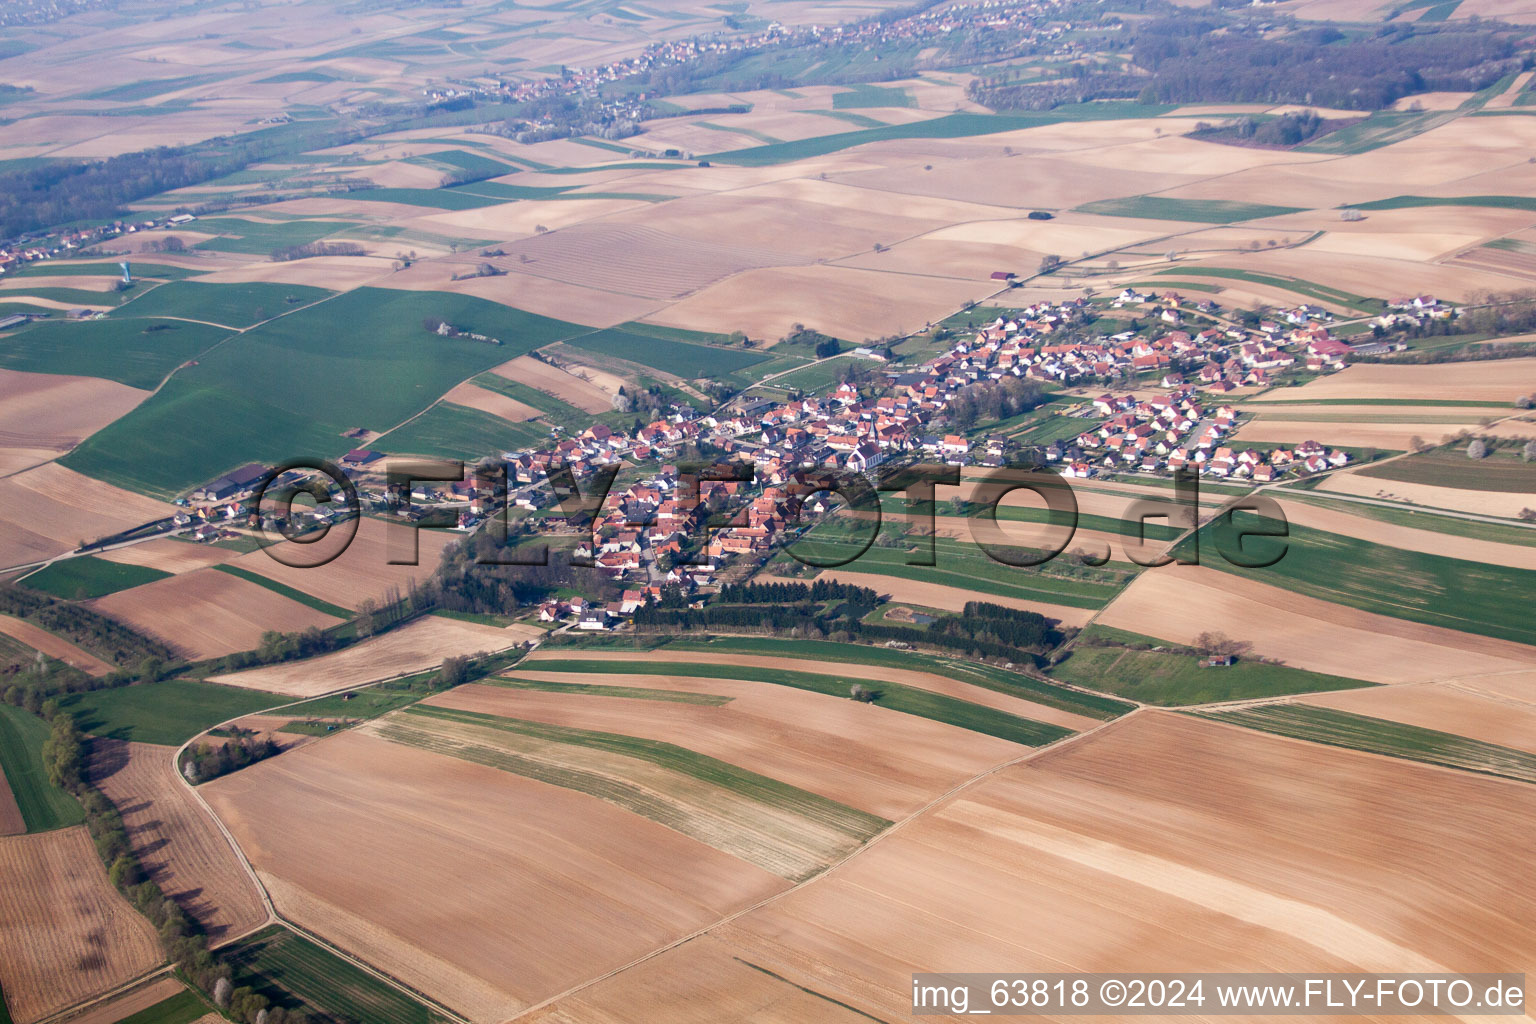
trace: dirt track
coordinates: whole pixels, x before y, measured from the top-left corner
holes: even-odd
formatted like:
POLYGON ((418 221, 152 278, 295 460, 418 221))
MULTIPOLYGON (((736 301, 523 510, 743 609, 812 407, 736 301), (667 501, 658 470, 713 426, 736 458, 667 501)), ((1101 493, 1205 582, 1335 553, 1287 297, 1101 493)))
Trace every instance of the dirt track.
POLYGON ((174 748, 99 738, 92 743, 91 780, 120 810, 132 845, 149 877, 171 896, 207 931, 214 944, 249 930, 265 920, 266 911, 246 872, 210 817, 177 777, 172 761, 174 748))

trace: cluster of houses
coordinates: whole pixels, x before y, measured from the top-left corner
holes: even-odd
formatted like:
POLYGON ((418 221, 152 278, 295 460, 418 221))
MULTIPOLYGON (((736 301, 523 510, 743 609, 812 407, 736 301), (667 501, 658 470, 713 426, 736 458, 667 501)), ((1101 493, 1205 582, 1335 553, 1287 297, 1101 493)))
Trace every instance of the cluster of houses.
POLYGON ((74 255, 84 249, 110 239, 139 232, 179 226, 195 219, 192 214, 176 214, 156 217, 140 221, 116 221, 98 226, 71 229, 54 238, 42 233, 27 235, 16 241, 0 244, 0 277, 30 263, 74 255))
MULTIPOLYGON (((978 3, 947 4, 895 17, 876 17, 849 23, 790 28, 776 21, 757 31, 739 32, 727 30, 711 34, 697 34, 653 43, 636 55, 588 67, 562 67, 559 74, 533 79, 496 79, 492 92, 516 103, 552 96, 596 96, 602 86, 669 68, 681 68, 705 59, 775 49, 794 49, 820 45, 873 47, 908 44, 943 38, 957 32, 1009 29, 1022 34, 1036 45, 1064 39, 1071 26, 1045 18, 1060 3, 1049 0, 984 0, 978 3)), ((482 95, 486 90, 469 82, 425 89, 428 98, 439 100, 482 95)), ((636 116, 637 111, 619 112, 624 117, 636 116)))
POLYGON ((1071 444, 1054 443, 1046 448, 1047 461, 1061 463, 1063 477, 1095 476, 1099 471, 1160 473, 1184 470, 1206 476, 1267 483, 1296 468, 1311 474, 1348 464, 1349 453, 1309 440, 1292 448, 1238 449, 1222 442, 1237 427, 1238 413, 1232 405, 1206 406, 1194 390, 1187 388, 1148 398, 1104 394, 1093 400, 1094 409, 1107 418, 1095 428, 1083 432, 1071 444))
MULTIPOLYGON (((507 478, 417 483, 408 495, 389 492, 383 483, 384 453, 360 447, 341 457, 342 470, 357 480, 365 502, 414 518, 429 510, 455 510, 459 528, 468 531, 505 506, 523 509, 540 531, 576 538, 575 555, 633 589, 618 608, 595 608, 580 602, 552 602, 540 615, 599 630, 675 585, 687 592, 710 584, 724 565, 742 558, 764 558, 809 514, 825 511, 819 500, 827 470, 869 473, 890 460, 1005 466, 1018 445, 1005 435, 973 437, 954 431, 948 407, 969 387, 1013 379, 1068 386, 1135 377, 1160 385, 1157 395, 1104 393, 1077 406, 1085 426, 1074 438, 1050 444, 1038 454, 1068 477, 1189 470, 1214 478, 1268 483, 1291 471, 1317 472, 1347 464, 1349 453, 1310 441, 1292 448, 1257 449, 1232 443, 1239 412, 1218 397, 1228 390, 1270 384, 1269 374, 1302 363, 1316 371, 1344 365, 1352 347, 1332 338, 1318 313, 1304 307, 1254 330, 1223 326, 1195 331, 1173 322, 1156 338, 1137 333, 1083 338, 1087 299, 1037 304, 968 332, 937 357, 913 368, 891 367, 874 387, 843 383, 822 394, 778 400, 740 398, 704 416, 683 405, 627 433, 600 423, 529 450, 501 453, 507 478), (575 516, 554 505, 549 479, 558 466, 568 468, 580 488, 601 468, 620 464, 650 468, 642 479, 611 491, 595 512, 575 516), (725 479, 696 480, 679 472, 676 461, 694 451, 716 460, 725 479), (731 467, 751 463, 750 479, 731 467)), ((235 518, 247 511, 238 501, 266 471, 254 463, 231 472, 196 491, 192 498, 212 504, 211 517, 235 518)), ((1168 308, 1178 296, 1140 296, 1168 308)))

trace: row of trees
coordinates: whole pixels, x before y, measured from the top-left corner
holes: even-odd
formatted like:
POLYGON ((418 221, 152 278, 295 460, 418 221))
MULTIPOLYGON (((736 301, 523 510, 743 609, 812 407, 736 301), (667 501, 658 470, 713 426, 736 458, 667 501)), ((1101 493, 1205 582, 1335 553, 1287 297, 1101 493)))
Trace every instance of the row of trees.
POLYGON ((158 675, 162 665, 177 661, 176 653, 167 644, 142 635, 117 621, 83 606, 63 601, 13 585, 0 585, 0 613, 23 619, 63 638, 117 665, 140 665, 140 670, 132 675, 158 675))
POLYGON ((208 950, 206 936, 180 905, 164 893, 155 881, 149 878, 133 850, 125 824, 114 804, 88 781, 87 740, 80 733, 72 716, 61 710, 56 699, 45 703, 42 714, 50 723, 50 734, 43 747, 44 763, 50 783, 76 796, 85 812, 86 825, 112 884, 155 928, 163 949, 184 977, 216 1002, 232 1019, 247 1024, 308 1024, 312 1017, 303 1009, 283 1009, 248 986, 234 987, 232 966, 208 950))

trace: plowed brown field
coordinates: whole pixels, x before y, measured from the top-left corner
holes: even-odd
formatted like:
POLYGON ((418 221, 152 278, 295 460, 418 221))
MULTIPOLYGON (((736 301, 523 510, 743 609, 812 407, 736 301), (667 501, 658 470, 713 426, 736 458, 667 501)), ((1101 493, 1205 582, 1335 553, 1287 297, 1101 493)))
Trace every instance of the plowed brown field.
POLYGON ((174 748, 99 738, 92 743, 91 780, 119 808, 132 845, 149 877, 203 926, 214 944, 233 938, 263 923, 267 914, 255 885, 211 817, 179 779, 173 764, 174 748))
POLYGON ((286 632, 333 625, 339 620, 250 581, 208 567, 108 595, 91 602, 91 606, 169 644, 196 660, 257 648, 263 633, 271 629, 286 632))
POLYGON ((808 1019, 845 1021, 834 1001, 887 1022, 908 1019, 913 972, 1005 963, 1017 971, 1123 971, 1129 959, 1142 971, 1431 971, 1473 962, 1494 970, 1521 970, 1536 952, 1536 898, 1526 885, 1525 823, 1536 810, 1536 789, 1154 712, 1139 713, 997 774, 890 834, 829 874, 688 944, 585 989, 533 1017, 540 1022, 694 1020, 691 981, 708 965, 743 963, 786 980, 781 988, 766 976, 747 985, 741 1000, 748 1007, 793 987, 822 997, 808 1019))
POLYGON ((312 696, 364 683, 432 668, 451 655, 466 655, 504 650, 533 637, 545 635, 534 627, 515 625, 506 629, 429 615, 407 625, 333 653, 304 661, 272 665, 216 677, 213 681, 299 697, 312 696))
POLYGON ((28 1024, 117 987, 154 967, 161 959, 158 940, 147 919, 141 916, 112 888, 84 825, 35 835, 0 838, 0 942, 0 981, 10 1013, 17 1024, 28 1024))
POLYGON ((0 615, 0 632, 48 656, 64 662, 89 674, 98 676, 108 674, 117 667, 78 647, 66 640, 23 620, 6 615, 0 615))
POLYGON ((526 672, 516 678, 653 688, 733 697, 729 703, 715 707, 630 698, 521 691, 486 685, 463 687, 431 700, 433 704, 554 724, 641 737, 677 744, 892 820, 910 812, 959 781, 1021 754, 1018 745, 912 716, 893 713, 868 714, 871 709, 841 698, 740 680, 658 676, 526 672))
POLYGON ((287 544, 278 544, 270 552, 258 550, 239 557, 235 565, 339 606, 355 610, 367 599, 382 603, 390 587, 406 593, 412 580, 424 582, 439 565, 445 549, 459 540, 462 535, 439 529, 416 530, 418 565, 390 565, 390 557, 409 557, 411 528, 405 524, 389 523, 366 517, 359 520, 357 532, 345 550, 329 563, 312 568, 294 568, 282 562, 287 544))
POLYGON ((282 913, 478 1022, 503 1021, 520 1009, 612 968, 788 886, 785 880, 603 801, 483 766, 350 732, 315 743, 208 784, 203 791, 261 873, 282 913))

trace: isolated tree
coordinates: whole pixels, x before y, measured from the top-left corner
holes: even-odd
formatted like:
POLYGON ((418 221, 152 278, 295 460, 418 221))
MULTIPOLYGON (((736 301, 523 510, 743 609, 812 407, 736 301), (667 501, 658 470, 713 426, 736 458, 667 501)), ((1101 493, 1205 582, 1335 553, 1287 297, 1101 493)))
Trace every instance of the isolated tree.
POLYGON ((1486 444, 1480 439, 1475 438, 1468 444, 1467 451, 1467 458, 1477 460, 1485 458, 1488 453, 1486 444))
POLYGON ((1531 395, 1523 395, 1516 399, 1515 405, 1521 409, 1530 409, 1536 406, 1536 398, 1531 395))
POLYGON ((1039 273, 1043 275, 1052 273, 1062 265, 1063 260, 1060 255, 1050 254, 1043 257, 1039 266, 1039 273))
POLYGON ((1529 440, 1523 448, 1522 456, 1523 460, 1527 462, 1536 461, 1536 440, 1529 440))
POLYGON ((451 656, 443 660, 438 677, 439 685, 448 688, 456 687, 467 681, 468 675, 468 659, 463 656, 451 656))
POLYGON ((1423 438, 1418 435, 1412 435, 1409 440, 1409 450, 1416 453, 1422 451, 1426 448, 1426 444, 1423 438))
POLYGON ((850 688, 850 695, 853 700, 868 703, 873 701, 873 693, 863 685, 855 684, 850 688))

